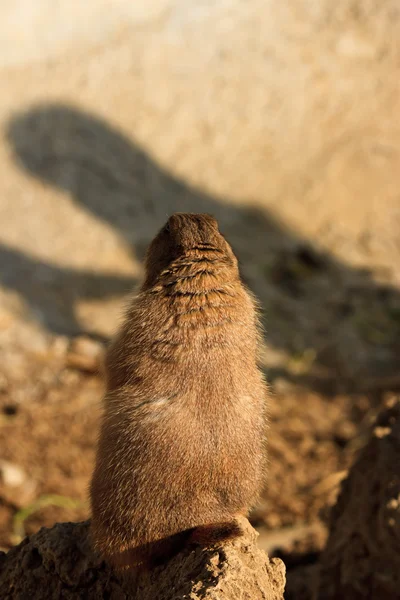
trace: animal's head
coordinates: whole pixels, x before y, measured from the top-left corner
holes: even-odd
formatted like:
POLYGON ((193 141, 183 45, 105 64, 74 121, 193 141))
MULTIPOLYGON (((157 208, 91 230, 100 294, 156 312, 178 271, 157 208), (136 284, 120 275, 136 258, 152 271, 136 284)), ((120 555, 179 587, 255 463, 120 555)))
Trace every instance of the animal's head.
POLYGON ((237 270, 237 260, 229 244, 220 232, 215 218, 208 214, 174 213, 150 244, 146 257, 146 287, 152 285, 166 268, 179 259, 198 260, 207 258, 211 260, 220 260, 226 264, 230 264, 237 270))

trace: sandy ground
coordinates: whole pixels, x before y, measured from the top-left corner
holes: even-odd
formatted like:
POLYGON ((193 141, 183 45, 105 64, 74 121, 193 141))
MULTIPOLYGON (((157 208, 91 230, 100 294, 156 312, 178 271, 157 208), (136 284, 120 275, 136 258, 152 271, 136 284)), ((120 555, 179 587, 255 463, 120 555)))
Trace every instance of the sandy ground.
MULTIPOLYGON (((48 493, 83 502, 92 464, 102 382, 68 363, 69 339, 80 334, 103 340, 115 330, 125 298, 141 276, 144 248, 168 214, 174 211, 213 212, 239 257, 244 278, 263 303, 265 328, 264 366, 275 391, 271 406, 270 476, 264 503, 253 519, 270 536, 264 544, 280 549, 289 568, 314 564, 324 543, 324 523, 340 479, 363 443, 363 432, 387 391, 399 389, 400 311, 400 201, 398 189, 400 127, 400 11, 397 0, 290 1, 283 3, 262 0, 189 3, 177 0, 153 0, 145 11, 127 1, 74 3, 35 3, 36 9, 21 0, 11 8, 0 8, 0 165, 0 348, 1 460, 20 470, 18 486, 10 486, 4 472, 0 504, 0 543, 7 548, 16 538, 14 516, 48 493)), ((45 523, 86 516, 86 507, 58 499, 59 507, 45 506, 30 515, 25 526, 28 532, 45 523)))

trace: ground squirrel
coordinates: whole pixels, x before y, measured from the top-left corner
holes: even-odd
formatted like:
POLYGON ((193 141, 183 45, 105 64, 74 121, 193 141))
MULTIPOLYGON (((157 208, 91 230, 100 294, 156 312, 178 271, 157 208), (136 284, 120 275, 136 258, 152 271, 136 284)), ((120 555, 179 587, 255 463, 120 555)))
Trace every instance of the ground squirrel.
POLYGON ((172 215, 150 245, 146 258, 144 283, 128 309, 124 323, 108 349, 105 360, 106 391, 103 417, 94 472, 90 489, 92 513, 91 532, 95 548, 116 568, 126 568, 141 564, 154 565, 176 552, 186 543, 213 543, 241 534, 234 517, 247 514, 259 495, 265 462, 265 411, 267 388, 257 362, 259 328, 254 299, 240 280, 237 260, 230 246, 219 231, 217 221, 209 215, 179 213, 172 215))

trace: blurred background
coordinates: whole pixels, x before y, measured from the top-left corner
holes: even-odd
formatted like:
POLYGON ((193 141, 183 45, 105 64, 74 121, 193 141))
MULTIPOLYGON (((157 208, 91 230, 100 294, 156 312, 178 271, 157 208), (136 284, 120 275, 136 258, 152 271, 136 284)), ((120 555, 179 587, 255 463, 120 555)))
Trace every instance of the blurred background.
POLYGON ((239 257, 244 280, 262 301, 265 332, 262 362, 271 385, 270 471, 263 502, 253 515, 263 547, 284 557, 289 571, 289 589, 303 585, 316 563, 326 535, 325 523, 339 484, 362 444, 372 418, 387 395, 400 389, 400 145, 400 6, 397 0, 284 0, 223 0, 79 1, 17 0, 0 6, 0 546, 6 549, 43 524, 87 518, 87 487, 92 468, 102 385, 96 372, 104 343, 116 329, 123 306, 142 274, 142 260, 147 244, 172 211, 212 212, 239 257))

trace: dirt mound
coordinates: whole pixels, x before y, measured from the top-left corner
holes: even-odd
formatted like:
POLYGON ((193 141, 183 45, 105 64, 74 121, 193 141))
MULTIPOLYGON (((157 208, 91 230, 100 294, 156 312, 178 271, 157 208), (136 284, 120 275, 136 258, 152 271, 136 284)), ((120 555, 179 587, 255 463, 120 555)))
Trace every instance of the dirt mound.
POLYGON ((256 534, 247 521, 243 519, 242 526, 245 532, 244 536, 234 541, 214 548, 185 550, 163 567, 159 567, 149 574, 141 573, 128 583, 119 580, 102 561, 92 555, 88 538, 88 522, 74 524, 70 523, 57 524, 51 529, 42 528, 38 533, 26 539, 7 554, 0 555, 1 576, 0 581, 0 597, 5 600, 40 599, 96 599, 111 598, 115 599, 169 600, 189 598, 193 600, 231 600, 247 598, 253 600, 282 600, 285 583, 285 567, 280 559, 271 559, 255 545, 256 534))
POLYGON ((333 510, 330 534, 325 551, 322 556, 319 588, 317 596, 318 600, 356 600, 367 599, 394 600, 400 598, 400 400, 391 400, 377 419, 370 440, 351 470, 349 476, 344 483, 337 504, 333 510))

